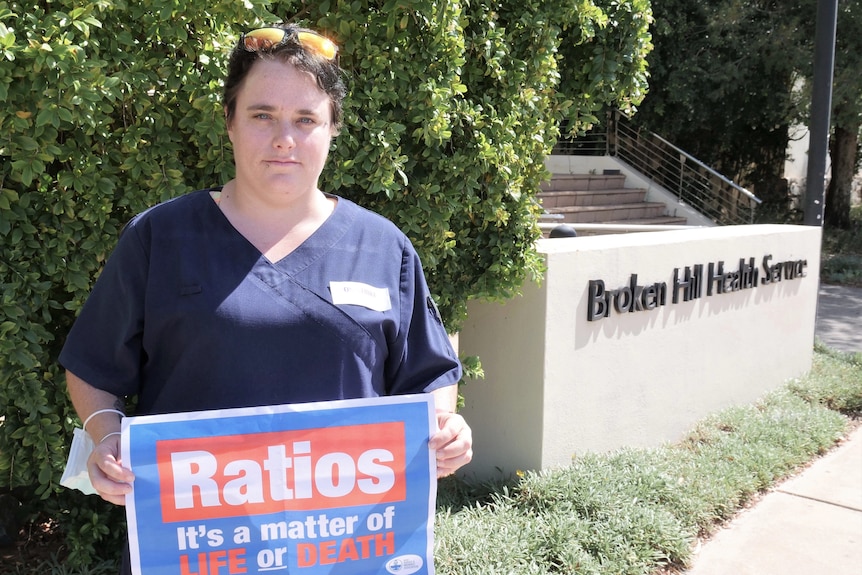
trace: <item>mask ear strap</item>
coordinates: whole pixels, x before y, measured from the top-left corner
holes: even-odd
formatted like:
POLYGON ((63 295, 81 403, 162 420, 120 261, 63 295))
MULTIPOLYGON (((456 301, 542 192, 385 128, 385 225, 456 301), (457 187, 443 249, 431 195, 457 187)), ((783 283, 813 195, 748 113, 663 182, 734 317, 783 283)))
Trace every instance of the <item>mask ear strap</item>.
POLYGON ((100 443, 104 442, 107 439, 112 436, 119 435, 121 435, 121 432, 112 432, 107 434, 98 442, 100 443))
POLYGON ((86 419, 83 423, 82 428, 86 432, 86 427, 89 422, 96 416, 103 413, 114 413, 118 414, 121 418, 126 416, 123 412, 115 409, 101 409, 94 412, 89 416, 86 419))

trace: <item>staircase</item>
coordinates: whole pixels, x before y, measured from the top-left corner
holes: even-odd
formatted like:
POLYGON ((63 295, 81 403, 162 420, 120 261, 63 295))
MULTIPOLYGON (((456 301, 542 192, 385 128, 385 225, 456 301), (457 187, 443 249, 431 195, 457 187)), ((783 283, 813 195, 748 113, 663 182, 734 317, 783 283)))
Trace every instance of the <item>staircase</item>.
POLYGON ((545 211, 551 215, 544 221, 556 223, 651 225, 686 225, 686 218, 666 215, 667 206, 663 203, 646 201, 646 189, 625 188, 626 175, 615 173, 604 174, 555 174, 550 181, 542 184, 538 198, 545 211))
MULTIPOLYGON (((599 125, 585 135, 576 137, 564 136, 554 148, 551 156, 609 157, 628 166, 633 172, 638 173, 675 198, 679 206, 685 206, 688 213, 696 212, 695 220, 704 218, 712 222, 706 225, 754 224, 756 207, 763 202, 753 194, 655 133, 634 126, 622 112, 616 109, 609 111, 604 125, 599 125)), ((565 126, 560 131, 566 135, 569 129, 565 126)))

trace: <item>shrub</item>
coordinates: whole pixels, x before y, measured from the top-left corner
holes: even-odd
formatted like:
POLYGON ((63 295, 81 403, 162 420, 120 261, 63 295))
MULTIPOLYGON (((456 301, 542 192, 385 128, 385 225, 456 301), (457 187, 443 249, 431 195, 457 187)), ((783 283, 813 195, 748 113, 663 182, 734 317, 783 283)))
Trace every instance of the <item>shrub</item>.
MULTIPOLYGON (((648 17, 644 0, 561 3, 540 0, 487 2, 469 5, 446 1, 318 2, 135 0, 32 0, 26 3, 0 1, 0 238, 0 404, 5 405, 0 430, 0 490, 16 490, 30 512, 45 511, 60 519, 74 543, 73 563, 86 563, 98 550, 116 550, 121 513, 95 500, 58 488, 73 426, 80 424, 70 407, 57 357, 67 331, 129 216, 158 202, 194 189, 222 183, 231 177, 230 149, 222 119, 220 92, 224 59, 240 31, 286 17, 329 33, 341 46, 341 62, 349 76, 345 128, 335 144, 322 186, 391 217, 415 242, 447 324, 456 329, 469 297, 506 297, 516 292, 526 277, 540 272, 533 244, 538 235, 534 197, 545 174, 543 160, 557 137, 557 123, 564 114, 578 116, 569 99, 558 92, 561 30, 569 30, 567 42, 607 44, 605 64, 616 58, 641 66, 647 43, 641 42, 641 51, 616 52, 619 37, 648 37, 645 28, 614 20, 623 11, 648 17)), ((601 103, 618 98, 639 99, 644 80, 633 72, 610 78, 607 68, 596 67, 578 88, 577 100, 601 103)))

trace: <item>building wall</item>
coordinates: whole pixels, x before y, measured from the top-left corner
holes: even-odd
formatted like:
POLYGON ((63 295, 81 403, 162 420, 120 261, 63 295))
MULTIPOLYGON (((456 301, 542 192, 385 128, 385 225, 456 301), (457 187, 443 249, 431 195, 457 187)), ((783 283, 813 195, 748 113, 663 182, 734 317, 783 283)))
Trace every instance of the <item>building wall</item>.
MULTIPOLYGON (((787 152, 788 158, 785 163, 784 176, 787 180, 792 194, 797 202, 803 202, 802 194, 804 194, 807 177, 808 161, 808 154, 810 142, 810 134, 807 128, 803 126, 794 126, 791 130, 790 135, 791 139, 788 145, 787 152)), ((862 170, 854 178, 851 196, 851 205, 862 205, 862 170)), ((831 159, 827 152, 826 178, 828 183, 831 167, 831 159)))
POLYGON ((463 413, 474 429, 474 460, 463 473, 481 480, 525 469, 539 469, 567 464, 578 453, 612 450, 626 446, 646 447, 679 440, 699 419, 729 406, 748 403, 810 369, 813 347, 820 250, 820 228, 800 226, 756 225, 541 240, 537 248, 546 260, 547 272, 541 284, 526 283, 522 295, 504 303, 471 302, 459 342, 461 353, 480 356, 487 377, 463 387, 466 404, 463 413), (805 275, 765 283, 764 257, 773 256, 765 263, 794 262, 788 268, 805 275), (674 288, 674 271, 682 279, 686 266, 700 281, 700 296, 683 302, 684 290, 674 288), (599 312, 598 280, 611 292, 609 316, 588 320, 589 311, 599 312), (709 263, 716 269, 722 261, 729 289, 719 294, 716 281, 709 296, 709 263), (628 291, 637 292, 640 305, 630 312, 628 291), (663 285, 667 298, 658 306, 663 285), (740 276, 735 290, 733 274, 740 276), (681 301, 672 303, 676 291, 681 301))

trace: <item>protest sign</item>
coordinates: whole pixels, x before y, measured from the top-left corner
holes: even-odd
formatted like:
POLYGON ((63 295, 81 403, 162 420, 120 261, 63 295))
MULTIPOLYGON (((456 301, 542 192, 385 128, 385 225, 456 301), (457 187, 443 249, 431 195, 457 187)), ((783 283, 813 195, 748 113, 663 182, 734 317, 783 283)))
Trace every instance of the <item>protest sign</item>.
POLYGON ((122 443, 124 461, 136 474, 133 491, 126 501, 132 571, 137 575, 226 575, 267 573, 315 575, 387 574, 408 575, 415 573, 433 575, 433 516, 436 494, 435 459, 427 444, 435 424, 432 396, 423 394, 302 404, 132 417, 123 420, 122 443))

